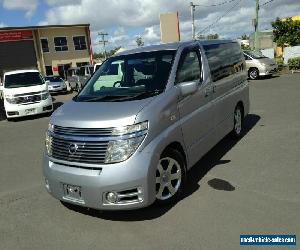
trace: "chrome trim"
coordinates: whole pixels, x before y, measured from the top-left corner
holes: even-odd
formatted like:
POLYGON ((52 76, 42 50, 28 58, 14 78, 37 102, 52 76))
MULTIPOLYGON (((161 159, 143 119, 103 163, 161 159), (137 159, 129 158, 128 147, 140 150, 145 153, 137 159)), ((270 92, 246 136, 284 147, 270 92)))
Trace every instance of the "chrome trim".
POLYGON ((48 131, 49 135, 56 138, 61 139, 73 141, 79 141, 88 142, 92 141, 96 142, 107 141, 112 141, 125 140, 146 135, 148 130, 142 130, 144 131, 139 131, 128 134, 112 136, 104 136, 99 137, 95 136, 92 137, 88 136, 75 136, 63 135, 48 131))

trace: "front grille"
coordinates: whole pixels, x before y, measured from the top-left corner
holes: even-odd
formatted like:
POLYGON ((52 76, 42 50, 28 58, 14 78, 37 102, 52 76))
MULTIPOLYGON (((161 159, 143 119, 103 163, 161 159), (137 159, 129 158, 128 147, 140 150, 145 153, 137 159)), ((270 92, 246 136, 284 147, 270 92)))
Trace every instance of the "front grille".
POLYGON ((51 143, 52 151, 52 156, 53 158, 70 162, 84 163, 93 164, 100 164, 104 163, 106 153, 108 145, 108 141, 85 141, 87 142, 79 141, 69 140, 52 137, 52 145, 51 143))
POLYGON ((112 128, 82 128, 64 127, 54 125, 54 131, 52 131, 56 134, 64 135, 79 136, 83 136, 96 137, 94 136, 101 137, 106 137, 111 136, 112 132, 112 128))
POLYGON ((16 98, 16 103, 19 104, 24 104, 37 103, 41 101, 41 95, 28 95, 26 96, 21 96, 16 98))

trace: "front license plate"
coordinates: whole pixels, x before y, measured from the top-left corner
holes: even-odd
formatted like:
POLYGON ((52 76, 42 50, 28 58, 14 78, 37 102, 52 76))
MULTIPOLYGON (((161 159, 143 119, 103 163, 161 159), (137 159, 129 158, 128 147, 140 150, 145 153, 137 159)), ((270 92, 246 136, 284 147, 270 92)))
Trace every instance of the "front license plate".
POLYGON ((80 186, 76 186, 67 184, 64 184, 64 190, 65 196, 71 198, 79 200, 82 200, 81 192, 81 188, 80 186))
POLYGON ((35 109, 33 108, 31 109, 27 109, 25 110, 25 114, 29 115, 27 114, 31 114, 35 113, 35 109))

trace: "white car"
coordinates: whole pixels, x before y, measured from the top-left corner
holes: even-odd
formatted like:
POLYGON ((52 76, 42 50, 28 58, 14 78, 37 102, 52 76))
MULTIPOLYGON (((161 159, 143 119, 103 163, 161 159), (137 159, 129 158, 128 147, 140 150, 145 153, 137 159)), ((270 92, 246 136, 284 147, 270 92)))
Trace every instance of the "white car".
POLYGON ((5 112, 8 119, 13 118, 43 113, 52 112, 53 108, 52 99, 49 93, 47 84, 43 78, 37 70, 18 70, 4 73, 3 82, 1 86, 1 90, 3 95, 5 112))
POLYGON ((67 86, 65 81, 59 76, 47 76, 46 75, 45 80, 48 85, 48 89, 50 93, 55 93, 62 92, 66 93, 67 91, 67 86))

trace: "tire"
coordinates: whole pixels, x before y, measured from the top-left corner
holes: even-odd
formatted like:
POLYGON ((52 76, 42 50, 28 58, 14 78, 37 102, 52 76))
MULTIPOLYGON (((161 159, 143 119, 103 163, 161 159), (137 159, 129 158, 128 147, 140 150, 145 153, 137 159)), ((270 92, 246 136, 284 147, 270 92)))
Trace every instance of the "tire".
POLYGON ((249 77, 251 80, 255 80, 259 78, 259 70, 256 68, 250 68, 248 73, 249 77))
POLYGON ((234 125, 232 133, 232 137, 235 139, 237 139, 241 137, 244 129, 244 118, 243 109, 241 105, 237 105, 234 111, 234 125))
POLYGON ((183 192, 186 175, 184 158, 181 153, 174 149, 168 148, 163 152, 157 165, 156 172, 155 186, 156 194, 156 203, 160 205, 167 205, 172 204, 179 200, 183 192))

